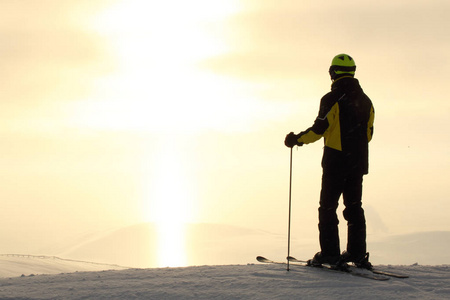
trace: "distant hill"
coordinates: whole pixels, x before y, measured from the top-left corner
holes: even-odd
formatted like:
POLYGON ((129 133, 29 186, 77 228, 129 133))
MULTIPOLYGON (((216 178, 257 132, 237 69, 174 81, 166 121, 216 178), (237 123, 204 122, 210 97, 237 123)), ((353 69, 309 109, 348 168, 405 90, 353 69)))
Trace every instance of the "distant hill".
POLYGON ((450 264, 450 231, 434 231, 432 232, 424 232, 402 235, 398 235, 390 236, 381 240, 370 243, 370 250, 372 254, 372 259, 381 263, 386 264, 392 263, 395 264, 403 264, 408 265, 414 263, 418 263, 422 265, 433 265, 450 264))
MULTIPOLYGON (((272 251, 278 249, 284 252, 284 237, 256 230, 226 225, 212 224, 187 224, 184 229, 184 240, 182 244, 188 260, 188 265, 237 264, 244 264, 254 261, 257 254, 265 249, 272 251)), ((96 238, 91 238, 84 242, 80 242, 66 250, 58 254, 58 256, 75 259, 117 264, 132 267, 165 267, 158 262, 158 253, 163 250, 157 248, 160 238, 156 224, 150 223, 143 223, 114 231, 96 238)), ((175 251, 179 249, 167 249, 167 251, 175 251)))
MULTIPOLYGON (((185 254, 187 261, 186 265, 206 265, 239 264, 253 263, 257 255, 272 257, 276 259, 284 259, 286 255, 287 243, 286 236, 267 232, 234 226, 214 224, 187 224, 184 229, 184 241, 171 249, 167 249, 162 251, 181 251, 185 254)), ((165 267, 158 262, 158 253, 163 250, 158 248, 159 239, 157 226, 148 222, 113 231, 79 243, 58 254, 58 256, 73 259, 115 264, 132 267, 165 267)), ((450 264, 450 255, 448 251, 450 247, 450 231, 425 232, 374 239, 368 237, 368 249, 371 254, 371 261, 376 264, 403 264, 408 265, 416 263, 427 265, 433 265, 450 264)), ((304 238, 292 237, 291 254, 303 258, 308 258, 318 251, 318 245, 317 238, 304 238)))

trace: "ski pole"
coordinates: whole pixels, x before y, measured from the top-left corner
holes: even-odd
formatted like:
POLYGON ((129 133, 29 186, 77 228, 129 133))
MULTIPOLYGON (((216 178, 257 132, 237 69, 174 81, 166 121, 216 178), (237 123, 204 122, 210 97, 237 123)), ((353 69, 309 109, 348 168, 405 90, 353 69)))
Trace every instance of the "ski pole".
POLYGON ((292 180, 292 161, 293 151, 293 147, 291 147, 290 152, 290 170, 289 189, 289 205, 288 224, 288 244, 287 263, 287 271, 291 270, 290 269, 289 261, 290 251, 290 241, 291 221, 291 200, 292 180))

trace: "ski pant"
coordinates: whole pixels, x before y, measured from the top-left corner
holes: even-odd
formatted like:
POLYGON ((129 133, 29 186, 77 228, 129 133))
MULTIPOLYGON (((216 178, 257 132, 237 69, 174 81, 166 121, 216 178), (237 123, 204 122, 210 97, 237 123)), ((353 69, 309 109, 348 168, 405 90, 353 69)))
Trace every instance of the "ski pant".
POLYGON ((334 170, 329 170, 324 167, 322 178, 322 187, 320 196, 319 219, 319 237, 322 254, 326 256, 333 256, 340 255, 340 247, 338 227, 339 222, 336 211, 342 193, 345 207, 343 214, 348 226, 348 232, 347 251, 353 256, 359 256, 366 253, 366 225, 364 213, 361 200, 362 196, 362 188, 363 174, 359 173, 345 172, 334 170))

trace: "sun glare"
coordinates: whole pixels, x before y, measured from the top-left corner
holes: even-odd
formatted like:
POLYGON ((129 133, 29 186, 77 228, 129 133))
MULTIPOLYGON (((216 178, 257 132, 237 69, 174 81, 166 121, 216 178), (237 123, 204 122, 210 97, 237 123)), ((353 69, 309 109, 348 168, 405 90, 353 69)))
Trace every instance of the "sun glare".
POLYGON ((227 51, 227 47, 225 43, 211 35, 208 29, 211 22, 216 21, 238 11, 237 1, 229 0, 216 1, 202 0, 185 1, 181 0, 173 1, 128 0, 120 2, 106 10, 96 18, 93 25, 102 34, 108 35, 115 41, 114 50, 119 56, 123 63, 122 67, 129 71, 142 70, 143 66, 171 72, 171 67, 184 65, 206 57, 227 51))
POLYGON ((241 10, 237 0, 210 1, 206 0, 180 1, 158 1, 130 0, 118 2, 104 11, 91 21, 91 25, 107 42, 112 56, 116 58, 116 71, 98 80, 95 85, 91 99, 72 109, 76 112, 76 122, 92 128, 162 132, 183 130, 193 132, 211 129, 228 129, 236 113, 236 105, 240 106, 240 119, 248 119, 251 109, 247 109, 237 95, 236 82, 198 68, 198 63, 208 58, 226 53, 230 50, 225 40, 217 37, 217 22, 241 10))
MULTIPOLYGON (((229 126, 229 115, 234 116, 235 107, 226 102, 224 94, 219 92, 226 89, 224 82, 218 75, 208 74, 196 68, 196 64, 203 60, 229 51, 226 42, 216 37, 212 29, 218 20, 225 18, 239 10, 238 1, 232 0, 210 1, 211 0, 171 1, 126 0, 117 2, 88 22, 107 42, 112 56, 116 58, 115 71, 97 81, 91 99, 74 108, 76 116, 73 121, 85 127, 104 130, 125 130, 149 132, 162 136, 172 132, 187 131, 195 133, 220 126, 229 126)), ((148 189, 144 207, 145 221, 157 223, 159 237, 159 266, 186 266, 184 223, 193 221, 195 205, 190 189, 193 185, 190 177, 186 173, 179 151, 171 140, 155 140, 153 144, 159 151, 151 157, 147 172, 150 176, 144 184, 148 189)), ((240 112, 244 114, 249 111, 241 106, 240 112)), ((246 120, 248 116, 240 118, 246 120)))
POLYGON ((158 239, 158 259, 160 267, 174 266, 183 266, 187 265, 186 253, 185 226, 186 222, 192 222, 195 216, 195 200, 192 195, 191 186, 191 182, 178 153, 173 146, 172 139, 161 142, 159 151, 151 160, 149 167, 150 179, 144 184, 148 187, 148 192, 145 201, 145 208, 144 213, 146 221, 155 223, 157 227, 158 239))
POLYGON ((149 221, 160 223, 184 223, 192 221, 192 213, 194 209, 192 199, 191 183, 183 162, 172 140, 168 139, 162 141, 156 154, 152 157, 148 172, 150 173, 149 197, 152 203, 148 208, 146 214, 149 221))

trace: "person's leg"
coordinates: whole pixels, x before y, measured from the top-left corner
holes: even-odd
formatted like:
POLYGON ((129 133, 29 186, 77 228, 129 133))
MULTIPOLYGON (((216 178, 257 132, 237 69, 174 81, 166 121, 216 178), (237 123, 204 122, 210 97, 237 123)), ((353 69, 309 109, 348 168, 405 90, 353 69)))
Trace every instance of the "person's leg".
POLYGON ((362 186, 363 176, 358 174, 356 175, 351 175, 347 177, 344 184, 343 195, 345 208, 343 213, 348 225, 348 231, 347 252, 350 253, 353 258, 363 257, 366 253, 366 224, 364 211, 362 207, 362 186))
POLYGON ((332 257, 340 255, 340 250, 338 226, 339 221, 336 212, 340 196, 343 190, 343 181, 342 177, 330 172, 324 171, 322 177, 322 185, 320 197, 319 216, 319 239, 321 248, 321 252, 324 257, 332 257))

